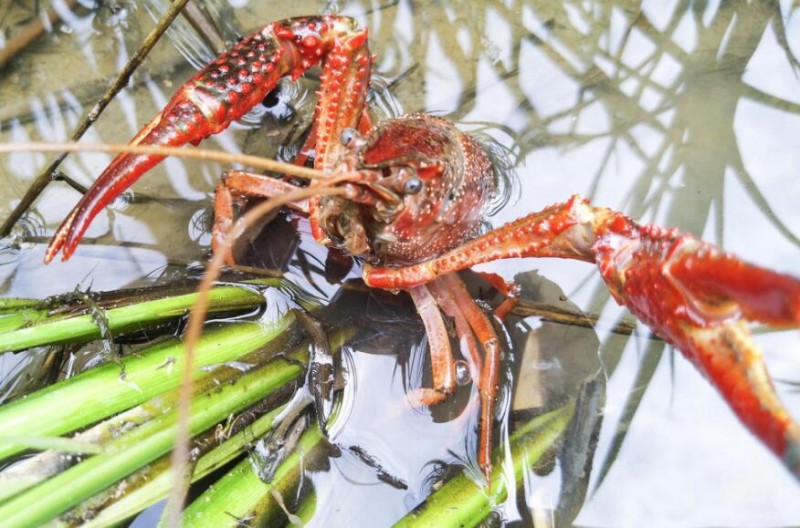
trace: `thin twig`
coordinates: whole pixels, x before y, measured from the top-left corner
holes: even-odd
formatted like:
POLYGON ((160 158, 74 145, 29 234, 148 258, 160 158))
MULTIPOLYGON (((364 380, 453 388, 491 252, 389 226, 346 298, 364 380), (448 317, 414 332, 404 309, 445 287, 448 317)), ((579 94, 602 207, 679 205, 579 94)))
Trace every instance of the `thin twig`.
MULTIPOLYGON (((602 327, 598 325, 600 318, 597 314, 587 314, 582 312, 560 308, 549 304, 525 299, 520 299, 510 312, 519 317, 537 316, 544 320, 555 323, 593 329, 602 327)), ((632 318, 625 318, 612 326, 604 328, 609 332, 622 335, 631 335, 637 330, 637 321, 632 318)), ((653 334, 653 338, 657 340, 661 339, 653 334)))
MULTIPOLYGON (((106 107, 128 82, 130 77, 143 61, 175 18, 189 0, 176 0, 146 38, 143 44, 119 74, 112 85, 78 125, 72 135, 72 141, 77 141, 96 120, 106 107)), ((33 203, 52 180, 52 174, 66 157, 66 153, 62 153, 41 173, 36 178, 18 204, 11 212, 8 217, 0 227, 0 237, 7 236, 16 223, 33 203)))
POLYGON ((224 37, 215 22, 209 15, 204 7, 199 6, 195 3, 191 3, 186 6, 183 14, 195 31, 213 51, 214 53, 218 55, 225 51, 226 45, 224 37))

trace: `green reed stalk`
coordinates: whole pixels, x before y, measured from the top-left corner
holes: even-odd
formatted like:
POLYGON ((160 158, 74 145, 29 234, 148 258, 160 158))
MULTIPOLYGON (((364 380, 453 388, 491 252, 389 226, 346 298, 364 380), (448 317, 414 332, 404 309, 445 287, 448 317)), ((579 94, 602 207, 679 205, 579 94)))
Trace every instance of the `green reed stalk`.
MULTIPOLYGON (((7 528, 37 525, 50 520, 169 452, 173 444, 177 427, 177 413, 174 409, 159 415, 145 424, 107 443, 103 453, 91 457, 38 485, 0 504, 0 517, 7 528)), ((188 430, 194 435, 224 421, 230 415, 248 407, 284 386, 303 372, 303 366, 295 361, 278 359, 242 375, 233 383, 222 384, 194 397, 188 430)), ((221 344, 218 340, 220 333, 214 333, 213 348, 218 350, 233 347, 236 343, 221 344)), ((204 335, 205 349, 209 348, 210 338, 204 335)), ((206 359, 198 353, 197 360, 206 359)), ((204 347, 202 341, 197 353, 204 347)))
POLYGON ((323 437, 319 428, 313 422, 302 435, 295 448, 279 466, 269 483, 261 480, 254 469, 252 461, 248 459, 241 461, 237 466, 218 481, 190 505, 185 510, 182 517, 182 525, 187 528, 212 526, 220 528, 241 526, 242 520, 255 518, 260 526, 273 526, 286 516, 273 495, 278 494, 282 497, 291 497, 299 484, 303 471, 303 458, 311 456, 323 437))
MULTIPOLYGON (((469 527, 478 526, 491 512, 495 505, 503 503, 508 495, 507 483, 499 456, 495 456, 492 475, 491 489, 489 493, 463 471, 429 496, 422 505, 412 511, 393 526, 396 528, 447 527, 469 527)), ((511 438, 511 455, 514 471, 514 482, 522 484, 524 471, 535 464, 554 447, 565 430, 574 412, 574 404, 570 404, 535 418, 518 429, 511 438)))
MULTIPOLYGON (((93 502, 109 504, 98 511, 90 506, 80 506, 70 513, 70 519, 91 518, 81 525, 85 528, 95 528, 115 525, 124 521, 160 501, 165 499, 174 483, 174 475, 170 468, 170 460, 168 455, 129 477, 123 482, 103 492, 103 496, 93 497, 93 502), (122 497, 116 496, 120 488, 126 492, 122 497)), ((252 445, 253 439, 265 435, 275 424, 275 418, 286 406, 281 406, 264 415, 220 445, 199 458, 191 478, 194 482, 221 468, 243 453, 252 445)))
MULTIPOLYGON (((0 408, 0 461, 26 449, 25 437, 44 437, 65 434, 147 401, 155 396, 176 388, 180 384, 184 352, 183 343, 176 338, 140 350, 134 355, 122 358, 123 371, 118 364, 112 363, 87 371, 6 405, 0 408)), ((198 344, 195 354, 194 380, 209 376, 209 367, 232 361, 267 344, 285 331, 294 317, 289 313, 271 324, 243 323, 225 324, 206 332, 198 344)))
MULTIPOLYGON (((151 300, 137 301, 135 295, 131 295, 129 304, 102 309, 100 313, 90 310, 77 314, 52 312, 40 302, 23 299, 5 299, 0 307, 0 352, 11 352, 38 346, 85 342, 102 338, 103 330, 97 321, 101 318, 113 336, 128 332, 142 330, 185 315, 194 305, 197 299, 197 292, 169 295, 151 300)), ((253 309, 264 304, 264 296, 256 289, 263 287, 278 287, 283 283, 278 279, 251 281, 252 287, 236 286, 218 286, 210 292, 209 313, 215 313, 253 309)))

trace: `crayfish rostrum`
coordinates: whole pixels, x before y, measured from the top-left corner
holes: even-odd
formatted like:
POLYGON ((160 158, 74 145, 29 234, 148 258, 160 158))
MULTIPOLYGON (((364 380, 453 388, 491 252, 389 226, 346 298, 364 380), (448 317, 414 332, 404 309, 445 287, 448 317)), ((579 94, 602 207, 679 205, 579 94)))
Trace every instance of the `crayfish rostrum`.
MULTIPOLYGON (((623 214, 591 204, 577 196, 483 234, 479 233, 484 207, 494 191, 495 181, 490 161, 480 144, 443 119, 417 113, 372 125, 365 107, 372 63, 366 32, 347 17, 330 15, 276 21, 244 39, 182 86, 164 109, 132 140, 133 144, 174 146, 195 143, 226 128, 263 100, 283 75, 295 78, 318 63, 323 67, 315 120, 307 145, 315 150, 314 166, 330 175, 325 193, 291 204, 309 217, 315 239, 364 259, 363 279, 371 287, 409 292, 423 321, 429 338, 434 387, 415 393, 420 402, 430 406, 447 398, 457 385, 454 361, 442 312, 453 319, 460 340, 473 358, 475 382, 480 389, 481 409, 478 462, 487 476, 490 468, 492 429, 500 359, 500 341, 487 314, 474 303, 455 272, 489 260, 518 257, 558 257, 595 263, 614 298, 680 351, 716 386, 736 414, 795 474, 800 477, 800 431, 776 396, 760 353, 750 337, 745 321, 757 321, 780 327, 800 324, 800 280, 751 265, 686 233, 636 223, 623 214)), ((60 252, 69 259, 94 215, 163 157, 121 154, 113 161, 56 232, 44 258, 49 262, 60 252)), ((235 203, 249 197, 270 198, 296 188, 282 180, 234 170, 225 176, 216 193, 214 240, 216 246, 232 226, 235 203)))

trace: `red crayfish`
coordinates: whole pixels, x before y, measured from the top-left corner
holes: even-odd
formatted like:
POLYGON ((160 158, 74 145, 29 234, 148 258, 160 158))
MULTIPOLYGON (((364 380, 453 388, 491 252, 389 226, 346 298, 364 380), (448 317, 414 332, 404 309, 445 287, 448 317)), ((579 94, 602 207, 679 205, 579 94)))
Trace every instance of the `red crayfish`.
MULTIPOLYGON (((500 359, 500 341, 487 314, 475 304, 455 272, 491 260, 518 257, 558 257, 595 263, 614 298, 675 347, 710 379, 743 422, 800 478, 800 431, 776 396, 760 353, 751 338, 745 320, 790 327, 800 325, 800 280, 751 265, 686 233, 636 223, 623 214, 591 204, 577 196, 480 235, 483 207, 496 189, 492 165, 480 144, 443 119, 417 113, 371 125, 365 106, 372 64, 366 32, 348 18, 333 15, 290 19, 269 24, 219 57, 178 90, 166 107, 131 142, 135 145, 185 145, 218 133, 262 101, 282 76, 298 77, 307 69, 321 63, 322 73, 315 121, 306 146, 315 148, 314 167, 330 174, 327 193, 292 205, 309 216, 314 239, 364 259, 363 280, 371 287, 409 292, 421 316, 429 338, 434 387, 417 392, 420 402, 430 405, 441 401, 456 389, 456 371, 442 312, 452 318, 459 338, 477 366, 472 376, 480 391, 481 409, 478 463, 489 478, 493 418, 500 359)), ((94 216, 141 175, 162 160, 161 156, 122 154, 116 157, 61 225, 46 252, 47 263, 60 252, 69 259, 94 216)), ((236 203, 248 197, 270 198, 297 188, 285 181, 240 171, 227 172, 216 192, 214 238, 215 248, 231 227, 236 203)))

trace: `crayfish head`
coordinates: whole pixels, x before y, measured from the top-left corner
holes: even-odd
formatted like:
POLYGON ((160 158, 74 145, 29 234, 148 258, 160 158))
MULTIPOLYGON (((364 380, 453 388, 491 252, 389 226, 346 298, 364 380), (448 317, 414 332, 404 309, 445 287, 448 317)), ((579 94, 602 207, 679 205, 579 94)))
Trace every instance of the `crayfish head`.
POLYGON ((373 204, 361 203, 359 207, 373 261, 390 265, 407 265, 423 261, 456 247, 479 232, 486 203, 495 190, 495 180, 491 164, 485 152, 477 143, 446 120, 425 114, 413 114, 380 122, 369 134, 358 152, 358 169, 373 175, 361 186, 377 198, 373 204))
POLYGON ((349 128, 343 132, 341 142, 347 152, 339 161, 344 173, 356 173, 359 177, 343 181, 344 195, 320 197, 317 209, 317 221, 331 243, 355 255, 384 265, 407 265, 423 261, 456 247, 477 234, 480 228, 486 203, 495 190, 495 180, 491 163, 481 146, 446 120, 423 114, 414 114, 380 122, 365 138, 349 128))

